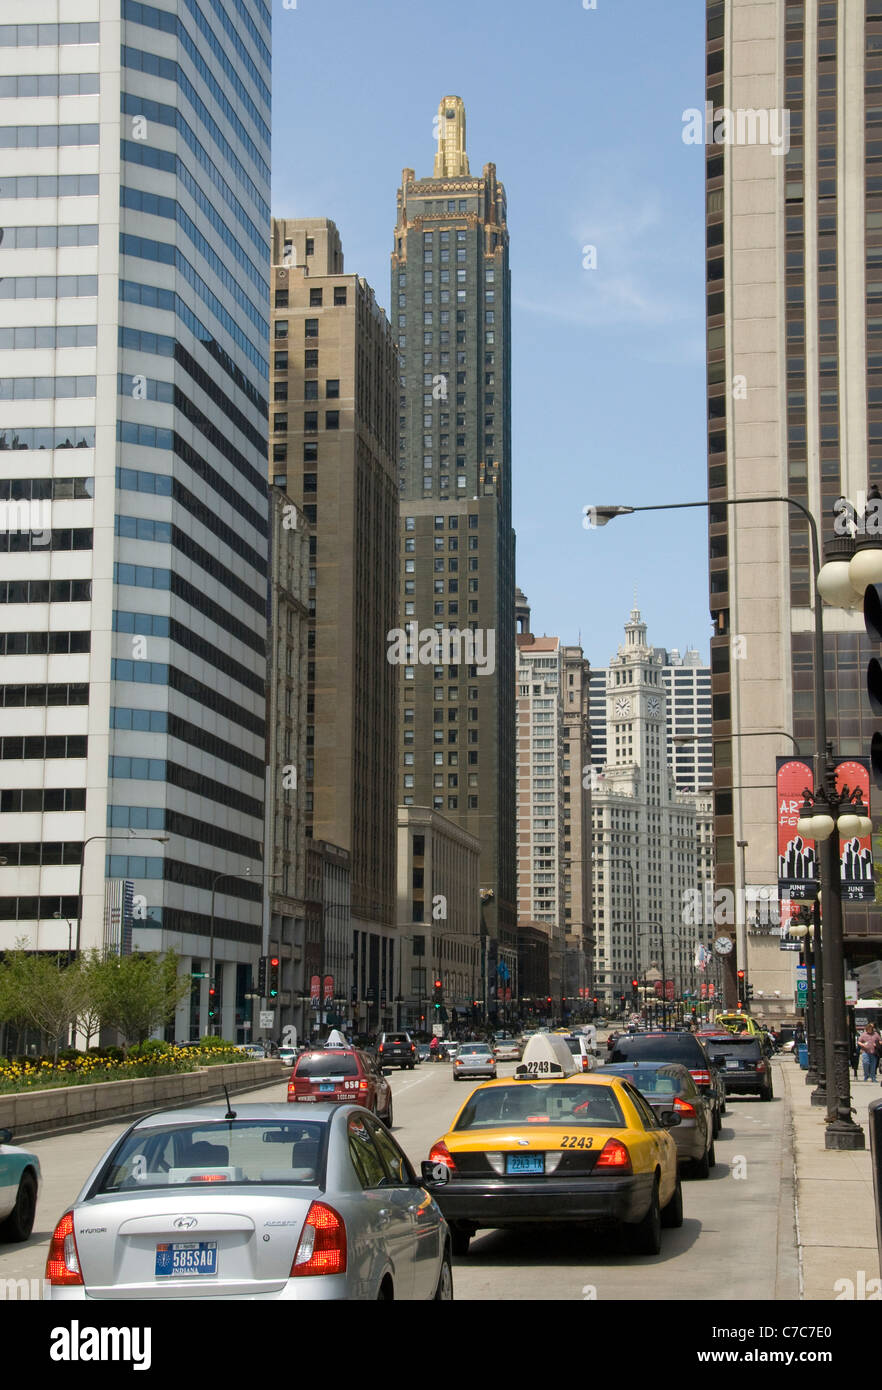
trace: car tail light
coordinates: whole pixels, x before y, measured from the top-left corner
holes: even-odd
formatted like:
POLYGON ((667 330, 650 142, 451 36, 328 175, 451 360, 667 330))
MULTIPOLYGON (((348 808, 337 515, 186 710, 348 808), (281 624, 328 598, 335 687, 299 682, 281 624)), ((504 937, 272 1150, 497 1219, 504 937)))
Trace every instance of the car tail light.
POLYGON ((358 1090, 360 1093, 367 1092, 369 1088, 369 1081, 366 1079, 360 1079, 358 1085, 358 1090))
POLYGON ((380 1044, 378 1050, 379 1053, 382 1053, 384 1050, 384 1044, 380 1044))
POLYGON ((766 1071, 766 1064, 763 1060, 756 1061, 755 1070, 759 1073, 766 1071))
POLYGON ((431 1148, 429 1156, 429 1162, 440 1163, 447 1167, 451 1172, 455 1171, 455 1163, 453 1157, 446 1145, 443 1141, 439 1141, 431 1148))
POLYGON ((625 1145, 617 1139, 611 1138, 605 1143, 597 1158, 595 1168, 608 1168, 622 1174, 632 1174, 632 1169, 629 1152, 625 1145))
POLYGON ((457 1058, 455 1061, 454 1065, 457 1066, 462 1066, 463 1064, 462 1059, 457 1058))
POLYGON ((694 1117, 696 1112, 693 1105, 683 1100, 679 1097, 675 1097, 673 1109, 678 1114, 682 1116, 689 1116, 694 1117))
POLYGON ((587 1055, 582 1056, 582 1070, 586 1072, 588 1071, 588 1064, 589 1060, 587 1055))
POLYGON ((52 1236, 46 1265, 45 1278, 51 1285, 60 1286, 84 1285, 75 1238, 73 1212, 67 1212, 59 1221, 52 1236))
POLYGON ((347 1247, 345 1223, 340 1215, 331 1207, 321 1202, 313 1202, 308 1212, 289 1277, 345 1273, 347 1268, 347 1247))
POLYGON ((711 1080, 709 1071, 702 1069, 690 1070, 690 1074, 697 1085, 710 1085, 711 1080))

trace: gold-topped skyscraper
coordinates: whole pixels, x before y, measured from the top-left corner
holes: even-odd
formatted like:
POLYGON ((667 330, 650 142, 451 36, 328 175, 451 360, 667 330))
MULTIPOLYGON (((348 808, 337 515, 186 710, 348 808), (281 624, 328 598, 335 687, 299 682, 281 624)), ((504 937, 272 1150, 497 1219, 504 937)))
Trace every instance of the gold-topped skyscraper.
POLYGON ((388 658, 398 664, 400 703, 399 800, 405 806, 430 807, 479 838, 482 917, 488 936, 482 989, 490 1014, 498 1014, 517 977, 514 539, 511 523, 510 285, 505 193, 492 162, 472 177, 465 148, 466 110, 460 97, 445 97, 438 109, 434 177, 418 179, 412 169, 403 170, 392 254, 392 317, 401 359, 397 442, 400 503, 401 628, 408 641, 388 658), (475 649, 469 654, 431 653, 432 637, 450 630, 460 633, 475 649))
POLYGON ((442 98, 436 119, 438 147, 434 162, 434 175, 436 179, 450 177, 469 176, 469 164, 466 149, 466 126, 465 107, 461 98, 456 96, 442 98))

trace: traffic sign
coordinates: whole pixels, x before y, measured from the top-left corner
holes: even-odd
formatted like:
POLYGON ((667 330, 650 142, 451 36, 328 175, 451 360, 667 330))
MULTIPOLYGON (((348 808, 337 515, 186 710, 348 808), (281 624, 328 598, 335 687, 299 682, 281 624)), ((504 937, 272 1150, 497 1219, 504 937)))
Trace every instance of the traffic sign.
POLYGON ((259 1016, 259 1025, 261 1030, 272 1029, 274 1025, 275 1012, 272 1010, 261 1010, 259 1016))
POLYGON ((191 978, 196 979, 203 979, 207 978, 207 972, 191 972, 191 978))

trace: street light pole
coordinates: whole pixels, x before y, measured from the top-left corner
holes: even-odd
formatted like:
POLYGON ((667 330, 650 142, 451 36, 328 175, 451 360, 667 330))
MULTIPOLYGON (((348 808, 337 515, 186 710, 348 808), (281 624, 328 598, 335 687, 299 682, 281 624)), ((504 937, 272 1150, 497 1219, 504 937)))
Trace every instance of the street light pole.
POLYGON ((81 932, 83 913, 83 887, 85 852, 89 843, 99 840, 150 841, 161 843, 167 843, 170 837, 166 835, 149 836, 105 834, 88 836, 82 846, 79 867, 78 898, 78 909, 75 956, 79 957, 81 946, 81 932))

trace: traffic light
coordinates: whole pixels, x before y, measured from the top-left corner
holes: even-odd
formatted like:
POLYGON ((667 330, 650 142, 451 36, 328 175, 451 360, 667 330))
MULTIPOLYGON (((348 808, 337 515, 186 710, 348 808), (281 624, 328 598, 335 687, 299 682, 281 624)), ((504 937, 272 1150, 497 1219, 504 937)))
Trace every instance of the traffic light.
POLYGON ((443 1000, 443 983, 440 977, 434 978, 433 993, 433 1002, 435 1010, 440 1010, 443 1000))
POLYGON ((748 1002, 753 1000, 754 994, 754 987, 748 983, 746 990, 746 999, 748 1002))
POLYGON ((745 972, 742 968, 737 971, 738 987, 738 1006, 741 1007, 744 999, 744 988, 745 972))
POLYGON ((280 964, 278 956, 271 956, 269 959, 268 997, 273 999, 277 997, 279 992, 279 966, 280 964))
POLYGON ((211 1020, 217 1016, 217 1010, 218 1000, 216 986, 213 984, 209 986, 208 1016, 211 1020))
POLYGON ((258 963, 257 992, 261 997, 266 997, 267 989, 267 978, 268 958, 265 956, 260 956, 258 963))

